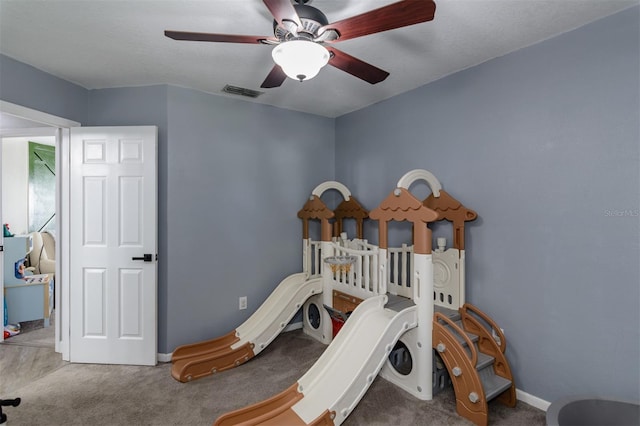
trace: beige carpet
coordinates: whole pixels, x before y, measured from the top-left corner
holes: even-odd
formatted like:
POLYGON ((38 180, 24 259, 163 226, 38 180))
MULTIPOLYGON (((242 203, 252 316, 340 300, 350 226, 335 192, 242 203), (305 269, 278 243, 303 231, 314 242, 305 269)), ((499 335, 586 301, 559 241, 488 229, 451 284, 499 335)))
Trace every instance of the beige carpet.
POLYGON ((5 340, 0 346, 0 398, 11 398, 14 391, 51 373, 67 364, 63 362, 60 355, 54 352, 54 326, 44 328, 41 320, 38 326, 35 321, 24 327, 22 332, 5 340))
POLYGON ((55 335, 54 326, 44 327, 42 326, 42 322, 40 322, 40 326, 36 328, 23 330, 21 333, 10 337, 4 340, 3 344, 25 346, 40 347, 54 349, 55 346, 54 341, 55 335))
MULTIPOLYGON (((319 357, 325 346, 306 336, 299 330, 282 334, 260 355, 243 366, 186 384, 180 383, 171 378, 169 364, 161 364, 156 367, 70 364, 64 362, 50 348, 23 346, 16 344, 0 344, 0 398, 22 397, 22 405, 5 409, 11 425, 210 425, 221 414, 271 396, 293 384, 319 357)), ((343 425, 471 425, 456 414, 453 391, 445 391, 428 402, 420 401, 379 377, 343 425)), ((490 425, 545 425, 544 413, 523 403, 512 409, 490 403, 490 425)))

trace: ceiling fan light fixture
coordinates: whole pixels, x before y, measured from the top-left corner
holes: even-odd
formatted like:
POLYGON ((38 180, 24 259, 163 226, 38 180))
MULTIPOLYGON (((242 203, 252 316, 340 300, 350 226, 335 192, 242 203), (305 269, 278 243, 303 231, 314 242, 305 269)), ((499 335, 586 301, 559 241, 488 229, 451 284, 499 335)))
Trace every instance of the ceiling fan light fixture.
POLYGON ((275 63, 279 65, 287 76, 300 82, 313 78, 319 73, 320 69, 328 63, 330 57, 330 53, 326 48, 319 44, 309 40, 292 40, 283 42, 275 47, 272 52, 272 56, 275 63))

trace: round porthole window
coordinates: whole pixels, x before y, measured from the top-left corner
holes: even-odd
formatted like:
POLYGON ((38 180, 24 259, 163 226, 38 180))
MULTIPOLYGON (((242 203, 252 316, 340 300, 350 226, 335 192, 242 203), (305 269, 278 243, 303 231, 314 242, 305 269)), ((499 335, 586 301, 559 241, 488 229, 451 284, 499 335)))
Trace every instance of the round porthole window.
POLYGON ((407 346, 402 342, 398 341, 390 353, 388 358, 390 363, 397 372, 402 375, 407 375, 411 373, 412 367, 412 359, 411 354, 407 346))
POLYGON ((310 305, 309 303, 307 317, 309 323, 313 329, 318 329, 320 325, 321 319, 321 315, 319 309, 315 303, 311 303, 310 305))

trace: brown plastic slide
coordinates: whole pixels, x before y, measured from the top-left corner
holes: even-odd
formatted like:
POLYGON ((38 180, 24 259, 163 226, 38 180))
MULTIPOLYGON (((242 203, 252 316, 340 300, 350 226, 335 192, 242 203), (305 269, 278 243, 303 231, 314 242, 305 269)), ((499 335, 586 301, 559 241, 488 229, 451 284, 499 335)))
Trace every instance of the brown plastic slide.
POLYGON ((285 278, 254 313, 242 324, 233 331, 221 337, 197 343, 180 346, 173 352, 172 361, 172 377, 181 382, 187 382, 241 365, 259 354, 286 326, 308 298, 322 292, 322 278, 307 279, 307 273, 296 273, 285 278))
POLYGON ((172 359, 172 369, 171 371, 173 378, 181 382, 186 382, 229 369, 244 363, 254 357, 253 347, 253 343, 248 342, 236 349, 232 349, 232 345, 240 340, 236 335, 236 330, 218 338, 198 343, 180 346, 173 352, 172 359))
MULTIPOLYGON (((225 414, 217 419, 213 426, 227 426, 238 425, 249 426, 253 425, 278 426, 286 425, 290 426, 307 425, 291 408, 294 405, 304 397, 303 393, 298 392, 298 383, 296 383, 284 391, 268 399, 247 407, 225 414)), ((320 416, 310 423, 310 425, 319 426, 334 426, 332 414, 326 409, 320 416)))

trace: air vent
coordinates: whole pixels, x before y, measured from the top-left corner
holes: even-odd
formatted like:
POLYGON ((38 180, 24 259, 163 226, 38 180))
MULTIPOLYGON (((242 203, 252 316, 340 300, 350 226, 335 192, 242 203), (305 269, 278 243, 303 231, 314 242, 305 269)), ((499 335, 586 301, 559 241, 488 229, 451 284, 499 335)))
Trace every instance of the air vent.
POLYGON ((225 85, 222 91, 226 93, 253 98, 256 98, 264 93, 264 92, 257 91, 245 88, 229 85, 225 85))

